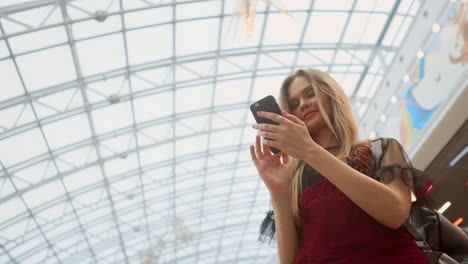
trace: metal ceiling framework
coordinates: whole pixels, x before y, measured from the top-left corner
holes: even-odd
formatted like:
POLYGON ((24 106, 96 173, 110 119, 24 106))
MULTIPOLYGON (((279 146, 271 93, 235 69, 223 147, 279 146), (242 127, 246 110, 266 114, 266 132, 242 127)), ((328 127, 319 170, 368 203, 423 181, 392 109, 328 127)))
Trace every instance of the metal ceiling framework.
POLYGON ((13 95, 0 97, 0 113, 16 116, 9 125, 0 124, 0 211, 9 213, 0 218, 0 262, 5 263, 235 263, 264 263, 275 258, 275 248, 256 241, 258 227, 269 204, 268 194, 251 164, 248 149, 254 135, 250 125, 253 121, 248 110, 250 103, 279 87, 278 81, 296 68, 313 67, 327 71, 340 82, 351 79, 348 93, 360 118, 365 113, 369 101, 375 94, 420 6, 417 0, 377 1, 349 1, 349 10, 320 8, 326 1, 307 1, 290 10, 292 15, 303 15, 297 43, 266 44, 266 34, 273 34, 268 26, 279 12, 265 5, 259 8, 258 43, 234 48, 224 48, 225 20, 231 19, 232 13, 226 12, 229 1, 103 1, 100 8, 87 10, 79 1, 29 1, 29 3, 0 7, 0 50, 5 46, 7 51, 0 51, 0 64, 11 65, 18 76, 23 91, 13 95), (46 87, 30 88, 27 73, 18 61, 23 57, 66 46, 72 59, 75 78, 46 87), (124 49, 124 67, 91 74, 84 74, 82 59, 78 45, 109 36, 121 36, 124 49), (130 32, 166 26, 170 28, 173 47, 169 58, 141 63, 131 63, 130 32), (179 55, 176 46, 178 24, 217 19, 217 42, 214 50, 195 54, 179 55), (307 37, 315 14, 346 14, 344 26, 336 42, 310 42, 307 37), (15 52, 14 39, 50 29, 64 27, 67 40, 26 51, 15 52), (356 14, 368 17, 364 29, 372 26, 371 16, 375 14, 386 17, 372 43, 364 42, 365 29, 353 44, 345 39, 356 14), (90 134, 77 141, 57 143, 51 127, 65 120, 82 120, 90 134), (75 38, 74 25, 89 21, 103 22, 112 17, 120 18, 122 28, 93 36, 75 38), (126 23, 127 14, 168 8, 172 12, 170 21, 129 28, 126 23), (130 122, 114 129, 102 129, 97 113, 128 104, 130 122), (219 5, 219 15, 176 20, 178 8, 189 4, 196 12, 196 4, 219 5), (185 90, 206 85, 209 104, 187 111, 178 111, 182 97, 197 97, 185 90), (40 8, 49 8, 47 16, 35 28, 14 15, 40 8), (222 85, 244 81, 248 86, 242 100, 232 101, 222 99, 225 93, 235 88, 222 85), (170 109, 165 115, 142 118, 141 105, 148 106, 169 103, 170 109), (45 147, 32 151, 18 144, 27 137, 42 142, 45 147), (107 94, 99 87, 111 79, 120 87, 119 92, 107 94), (258 91, 259 81, 270 79, 277 83, 276 87, 258 91), (8 154, 16 145, 27 156, 14 159, 8 154), (62 18, 61 22, 46 23, 56 11, 62 18), (79 10, 87 16, 74 18, 69 15, 70 10, 79 10), (22 30, 5 30, 6 23, 20 25, 22 30), (56 106, 57 97, 67 103, 61 108, 56 106), (199 143, 203 147, 194 151, 189 148, 199 143), (391 6, 382 11, 378 8, 390 2, 391 6), (48 192, 61 195, 47 198, 48 192), (86 178, 88 182, 76 183, 80 178, 86 178), (136 3, 134 7, 127 7, 129 2, 136 3), (366 11, 361 8, 371 2, 366 11))

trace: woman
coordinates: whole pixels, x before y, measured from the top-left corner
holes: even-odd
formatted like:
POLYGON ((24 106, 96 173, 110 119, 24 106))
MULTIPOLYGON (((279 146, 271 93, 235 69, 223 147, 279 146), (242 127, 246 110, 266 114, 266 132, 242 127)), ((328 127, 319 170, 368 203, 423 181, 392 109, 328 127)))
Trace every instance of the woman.
POLYGON ((373 161, 370 149, 371 140, 358 141, 357 125, 352 114, 350 103, 340 86, 328 74, 312 69, 298 71, 284 80, 281 88, 279 101, 283 112, 283 117, 273 113, 263 112, 258 115, 276 121, 280 125, 256 124, 252 127, 258 130, 255 146, 250 147, 252 159, 261 177, 270 193, 274 212, 274 230, 280 263, 325 263, 329 264, 354 263, 428 263, 426 258, 408 234, 399 228, 405 222, 411 206, 411 165, 402 147, 395 139, 380 139, 383 147, 382 161, 378 165, 373 161), (283 151, 274 155, 270 151, 271 146, 283 151))

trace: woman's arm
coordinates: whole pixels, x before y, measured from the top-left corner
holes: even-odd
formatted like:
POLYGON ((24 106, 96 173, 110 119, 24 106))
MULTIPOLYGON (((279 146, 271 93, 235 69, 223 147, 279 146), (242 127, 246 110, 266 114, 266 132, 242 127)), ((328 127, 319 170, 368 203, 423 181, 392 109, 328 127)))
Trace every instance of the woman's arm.
POLYGON ((379 182, 360 172, 355 170, 322 148, 311 148, 308 153, 304 155, 304 161, 324 176, 339 189, 357 205, 376 220, 387 227, 395 229, 399 228, 405 221, 409 213, 411 205, 411 197, 410 188, 404 184, 400 178, 396 177, 393 181, 386 185, 379 182))
MULTIPOLYGON (((265 124, 255 125, 254 128, 261 130, 258 134, 270 140, 264 140, 265 144, 280 149, 286 153, 305 162, 320 173, 339 189, 357 205, 377 221, 390 228, 399 228, 405 221, 409 213, 411 205, 411 197, 410 188, 404 184, 400 178, 396 177, 388 184, 381 183, 355 170, 331 154, 316 143, 310 136, 304 122, 294 116, 284 112, 283 114, 287 119, 281 120, 280 125, 276 126, 265 124)), ((278 120, 278 115, 266 112, 263 112, 258 115, 273 120, 278 120)))
POLYGON ((295 226, 289 192, 285 191, 287 192, 277 193, 271 195, 272 203, 274 211, 276 236, 278 256, 281 264, 288 264, 293 263, 298 251, 299 246, 297 230, 295 226))
POLYGON ((252 160, 259 174, 269 191, 274 211, 275 223, 275 229, 278 254, 281 264, 286 264, 293 263, 298 250, 298 239, 297 232, 295 227, 289 191, 289 184, 293 175, 291 162, 288 156, 282 152, 275 154, 271 153, 270 149, 266 144, 261 147, 260 136, 256 136, 255 145, 250 146, 250 151, 252 160))

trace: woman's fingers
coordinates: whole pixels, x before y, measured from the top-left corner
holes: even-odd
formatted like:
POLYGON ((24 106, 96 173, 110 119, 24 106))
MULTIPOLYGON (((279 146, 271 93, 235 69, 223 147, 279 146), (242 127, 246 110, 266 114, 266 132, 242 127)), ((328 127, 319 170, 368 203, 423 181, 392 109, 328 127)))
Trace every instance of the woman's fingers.
POLYGON ((263 154, 264 152, 265 156, 269 156, 273 155, 273 154, 269 146, 270 145, 267 145, 268 140, 266 139, 264 139, 263 148, 263 154))
POLYGON ((287 122, 287 118, 286 120, 282 115, 279 115, 275 113, 269 112, 268 112, 261 111, 257 112, 257 115, 261 117, 269 119, 277 123, 278 124, 282 124, 283 122, 287 122))
POLYGON ((256 137, 255 144, 255 151, 257 159, 262 159, 263 157, 263 155, 260 141, 260 139, 261 141, 260 136, 257 135, 256 137))
POLYGON ((255 124, 251 126, 253 127, 252 128, 260 130, 270 131, 275 132, 279 131, 279 127, 278 125, 266 124, 255 124))
POLYGON ((255 152, 255 148, 254 145, 250 145, 250 150, 251 158, 254 164, 256 165, 258 163, 258 159, 255 152))
POLYGON ((258 135, 264 138, 272 140, 277 140, 279 139, 279 135, 276 133, 274 133, 266 131, 258 131, 257 134, 258 135))
POLYGON ((289 120, 290 120, 295 123, 298 124, 302 123, 302 119, 301 121, 299 118, 284 111, 283 112, 283 116, 289 120))

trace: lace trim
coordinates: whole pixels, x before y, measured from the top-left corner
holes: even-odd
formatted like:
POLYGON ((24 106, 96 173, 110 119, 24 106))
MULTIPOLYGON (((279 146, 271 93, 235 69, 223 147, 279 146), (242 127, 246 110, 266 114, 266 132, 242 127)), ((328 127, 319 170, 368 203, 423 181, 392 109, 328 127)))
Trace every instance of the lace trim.
POLYGON ((260 234, 258 240, 264 243, 266 239, 269 238, 269 244, 275 237, 275 225, 274 214, 273 210, 269 210, 271 211, 268 211, 266 216, 262 222, 262 223, 259 230, 260 234))
POLYGON ((403 182, 406 186, 412 187, 414 186, 413 179, 417 173, 419 171, 413 168, 402 167, 401 165, 397 164, 390 164, 392 165, 387 165, 379 168, 375 173, 375 178, 381 182, 385 184, 387 184, 391 182, 396 178, 394 177, 399 177, 403 182))
POLYGON ((380 168, 375 172, 375 178, 381 182, 387 184, 393 181, 395 177, 399 177, 403 182, 403 183, 411 188, 414 193, 416 197, 416 201, 414 204, 422 205, 432 207, 433 202, 430 197, 431 192, 436 188, 433 177, 418 169, 412 168, 404 167, 398 164, 393 164, 391 165, 387 165, 380 168))

